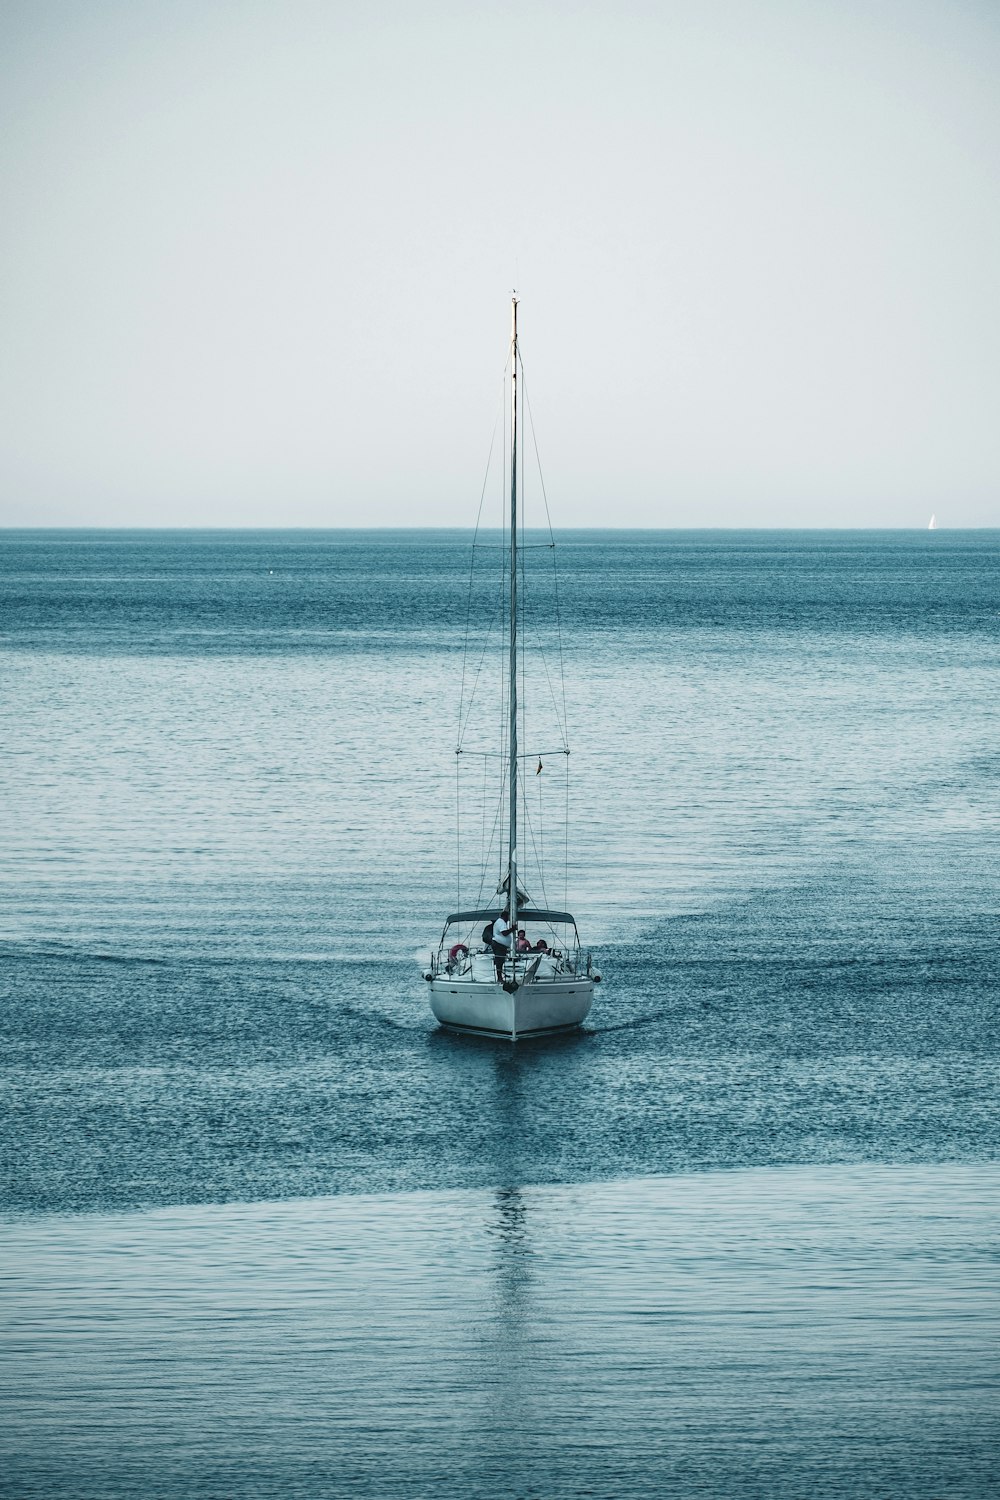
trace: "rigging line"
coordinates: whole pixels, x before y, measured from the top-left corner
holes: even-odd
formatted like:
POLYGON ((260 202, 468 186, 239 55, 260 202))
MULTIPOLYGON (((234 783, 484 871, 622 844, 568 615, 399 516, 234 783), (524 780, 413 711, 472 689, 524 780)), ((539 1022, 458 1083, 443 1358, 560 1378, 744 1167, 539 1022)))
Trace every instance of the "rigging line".
POLYGON ((478 891, 476 899, 477 905, 481 903, 482 897, 488 874, 491 855, 500 817, 500 807, 499 800, 494 810, 493 823, 488 838, 486 834, 487 818, 487 792, 486 781, 484 777, 483 802, 483 858, 480 865, 480 878, 478 891))
POLYGON ((553 706, 555 724, 562 739, 565 748, 567 741, 567 728, 559 704, 553 683, 548 661, 548 654, 545 648, 540 630, 534 624, 531 639, 538 657, 541 661, 549 692, 549 696, 553 706))
MULTIPOLYGON (((556 748, 551 749, 543 748, 519 753, 517 758, 521 761, 533 761, 540 757, 566 755, 570 753, 564 744, 556 748)), ((508 752, 501 750, 471 750, 463 748, 460 753, 465 757, 480 758, 488 760, 501 758, 508 760, 508 752)))
POLYGON ((475 524, 470 558, 469 583, 463 655, 463 664, 458 721, 459 721, 459 743, 461 742, 463 709, 472 603, 476 545, 498 428, 503 414, 504 383, 507 365, 505 364, 501 384, 499 407, 495 417, 479 504, 475 524))
POLYGON ((540 635, 536 630, 534 638, 538 655, 541 660, 545 674, 554 711, 556 724, 562 736, 564 749, 567 744, 566 724, 562 721, 559 707, 549 670, 547 656, 540 635))
POLYGON ((482 809, 481 826, 481 844, 479 865, 480 873, 480 897, 482 890, 482 877, 487 861, 486 819, 488 773, 488 765, 484 760, 483 786, 481 804, 482 809))
POLYGON ((496 602, 486 633, 483 646, 470 693, 464 724, 460 720, 459 731, 459 750, 462 747, 471 716, 480 677, 485 659, 490 645, 493 629, 497 619, 498 612, 502 612, 503 600, 503 579, 501 578, 496 602))
POLYGON ((569 740, 563 645, 561 627, 561 616, 558 583, 558 572, 556 562, 555 552, 553 550, 553 583, 556 614, 556 623, 562 703, 562 725, 564 742, 568 748, 569 740))
MULTIPOLYGON (((528 640, 526 607, 527 603, 527 588, 526 561, 522 548, 519 555, 520 573, 520 591, 519 595, 520 617, 519 627, 522 643, 519 660, 521 681, 520 688, 521 717, 523 738, 518 742, 526 744, 528 739, 528 704, 526 662, 528 640)), ((521 524, 521 535, 526 534, 526 478, 524 458, 522 447, 520 498, 521 524)), ((523 364, 518 351, 518 360, 523 381, 523 364)))
POLYGON ((460 771, 461 759, 457 753, 455 758, 456 774, 456 910, 461 910, 461 809, 460 786, 460 771))
MULTIPOLYGON (((538 814, 539 844, 541 864, 544 872, 544 824, 541 773, 536 771, 536 779, 538 787, 538 814)), ((544 873, 541 879, 543 890, 543 896, 545 896, 544 887, 544 873)))
POLYGON ((561 627, 561 617, 555 549, 556 545, 547 498, 547 495, 534 426, 528 398, 527 384, 522 362, 522 385, 524 396, 524 405, 539 477, 552 549, 554 595, 562 697, 563 701, 563 715, 564 737, 568 745, 568 724, 565 683, 564 658, 561 627))
POLYGON ((543 900, 548 907, 548 899, 545 884, 543 864, 536 844, 531 820, 528 810, 528 802, 523 775, 523 769, 519 767, 518 779, 524 796, 525 821, 539 879, 539 884, 543 900))
POLYGON ((554 548, 556 544, 548 504, 535 431, 528 398, 527 383, 522 360, 521 361, 523 400, 527 421, 527 425, 530 432, 543 499, 550 539, 550 546, 554 548))
MULTIPOLYGON (((479 891, 477 897, 477 905, 481 899, 487 875, 487 864, 489 852, 493 847, 493 842, 501 816, 504 799, 504 784, 502 780, 500 794, 498 799, 487 850, 487 856, 482 865, 479 891)), ((485 793, 484 795, 484 822, 485 820, 485 793)), ((500 851, 502 859, 502 846, 500 851)))
MULTIPOLYGON (((507 530, 507 509, 510 481, 508 458, 509 450, 505 447, 500 476, 499 505, 500 517, 500 602, 501 624, 500 645, 499 744, 502 750, 507 741, 508 697, 508 682, 504 662, 505 656, 504 637, 509 635, 508 605, 509 599, 509 540, 507 530)), ((506 807, 509 828, 509 781, 501 770, 498 814, 501 830, 501 837, 497 852, 499 873, 498 889, 503 880, 503 846, 502 831, 506 807)), ((505 427, 508 432, 511 426, 513 399, 510 387, 513 382, 506 382, 505 387, 505 427)), ((512 362, 508 359, 505 375, 512 362)))
POLYGON ((569 770, 570 766, 568 753, 565 762, 565 800, 564 833, 565 842, 564 855, 564 899, 563 910, 568 907, 568 875, 569 867, 568 860, 569 838, 569 770))

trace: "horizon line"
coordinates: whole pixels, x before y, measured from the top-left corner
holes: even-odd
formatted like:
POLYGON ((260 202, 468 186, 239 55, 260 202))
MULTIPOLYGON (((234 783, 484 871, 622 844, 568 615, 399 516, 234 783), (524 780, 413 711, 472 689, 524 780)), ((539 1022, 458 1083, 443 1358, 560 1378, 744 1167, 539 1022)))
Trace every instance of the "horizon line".
MULTIPOLYGON (((468 524, 444 524, 417 526, 386 523, 371 525, 285 525, 273 524, 240 526, 127 524, 66 524, 46 523, 35 525, 0 524, 0 534, 22 532, 139 532, 152 533, 175 532, 207 534, 242 534, 266 532, 296 532, 312 534, 322 532, 410 532, 414 533, 460 531, 503 532, 502 526, 478 527, 468 524)), ((994 524, 955 525, 929 527, 925 524, 885 526, 735 526, 606 526, 562 525, 549 528, 545 525, 521 527, 525 531, 555 532, 564 531, 603 533, 607 532, 666 533, 721 532, 883 533, 890 532, 991 531, 1000 530, 1000 519, 994 524)))

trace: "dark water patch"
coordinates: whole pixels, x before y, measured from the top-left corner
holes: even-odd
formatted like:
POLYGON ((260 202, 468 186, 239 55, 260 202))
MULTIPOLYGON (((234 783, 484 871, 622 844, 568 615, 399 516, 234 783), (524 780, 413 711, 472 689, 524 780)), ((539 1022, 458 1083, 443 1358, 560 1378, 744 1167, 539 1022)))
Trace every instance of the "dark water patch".
MULTIPOLYGON (((422 649, 459 646, 468 596, 470 532, 215 533, 4 533, 0 541, 6 588, 0 604, 0 636, 9 649, 130 654, 325 653, 378 646, 398 650, 408 636, 422 649), (392 600, 391 626, 386 625, 386 597, 392 600)), ((842 532, 638 533, 560 532, 560 613, 571 635, 707 631, 724 635, 754 627, 782 634, 910 632, 921 638, 998 631, 995 579, 997 533, 846 533, 842 532)), ((475 615, 488 617, 496 590, 495 559, 488 554, 474 576, 475 615)), ((556 614, 555 594, 540 583, 532 597, 536 623, 552 625, 556 614)))
POLYGON ((13 1208, 88 1208, 533 1181, 567 1181, 787 1162, 987 1160, 1000 1154, 996 961, 992 930, 973 913, 942 912, 937 926, 877 919, 864 889, 823 919, 819 891, 780 891, 666 923, 639 943, 608 946, 591 1024, 577 1036, 521 1045, 451 1036, 435 1028, 416 966, 404 961, 180 963, 130 966, 32 956, 5 962, 7 1057, 2 1086, 14 1137, 4 1167, 4 1201, 13 1208))

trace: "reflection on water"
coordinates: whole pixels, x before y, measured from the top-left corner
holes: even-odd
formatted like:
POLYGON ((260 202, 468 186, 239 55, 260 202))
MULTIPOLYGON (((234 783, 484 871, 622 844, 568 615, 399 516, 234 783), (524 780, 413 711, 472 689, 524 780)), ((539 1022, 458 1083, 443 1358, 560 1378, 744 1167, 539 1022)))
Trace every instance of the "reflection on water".
POLYGON ((483 1293, 486 1304, 481 1336, 482 1384, 489 1397, 479 1444, 484 1454, 497 1445, 498 1416, 502 1413, 501 1427, 511 1432, 524 1433, 530 1429, 536 1397, 529 1355, 537 1312, 533 1300, 533 1253, 529 1233, 529 1212, 523 1193, 515 1186, 495 1190, 485 1201, 484 1228, 490 1244, 490 1255, 484 1271, 483 1293))
POLYGON ((492 1223, 487 1222, 487 1231, 496 1239, 495 1281, 498 1318, 506 1341, 521 1334, 530 1294, 532 1252, 526 1206, 522 1192, 517 1187, 497 1188, 494 1193, 495 1217, 492 1223))
MULTIPOLYGON (((989 1496, 1000 1426, 994 1397, 1000 1342, 1000 1271, 995 1250, 1000 1168, 955 1166, 757 1170, 568 1187, 540 1187, 193 1208, 74 1218, 39 1216, 0 1225, 7 1380, 0 1419, 0 1471, 18 1500, 46 1497, 343 1496, 649 1495, 786 1496, 827 1496, 989 1496)), ((517 1075, 499 1055, 493 1066, 509 1132, 517 1126, 517 1075)))

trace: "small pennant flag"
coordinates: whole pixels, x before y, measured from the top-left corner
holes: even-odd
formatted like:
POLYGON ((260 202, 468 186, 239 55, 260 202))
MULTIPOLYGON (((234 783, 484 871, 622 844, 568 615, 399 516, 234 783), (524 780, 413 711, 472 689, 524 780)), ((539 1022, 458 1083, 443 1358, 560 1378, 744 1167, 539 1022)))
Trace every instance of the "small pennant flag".
POLYGON ((537 775, 541 773, 543 769, 543 764, 541 758, 539 759, 535 774, 537 775))

